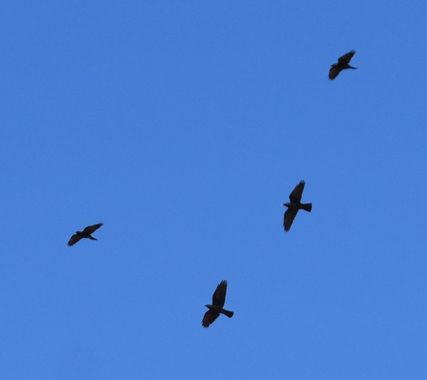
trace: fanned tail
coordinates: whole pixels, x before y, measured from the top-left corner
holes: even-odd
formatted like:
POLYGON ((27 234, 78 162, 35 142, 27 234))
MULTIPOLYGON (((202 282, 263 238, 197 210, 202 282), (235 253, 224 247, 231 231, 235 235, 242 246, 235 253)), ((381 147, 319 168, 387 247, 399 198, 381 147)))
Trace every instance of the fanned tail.
POLYGON ((301 204, 301 208, 306 211, 309 212, 311 212, 312 208, 312 203, 308 203, 304 204, 301 204))
POLYGON ((234 312, 224 309, 223 308, 220 312, 225 315, 229 318, 231 318, 234 314, 234 312))

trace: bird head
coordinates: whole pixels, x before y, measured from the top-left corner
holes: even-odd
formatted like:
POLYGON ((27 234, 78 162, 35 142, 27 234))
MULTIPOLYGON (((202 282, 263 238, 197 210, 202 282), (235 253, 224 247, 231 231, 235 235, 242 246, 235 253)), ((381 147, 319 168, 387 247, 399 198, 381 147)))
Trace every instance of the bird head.
POLYGON ((283 203, 283 207, 288 207, 286 208, 290 207, 290 203, 288 201, 287 203, 283 203))
POLYGON ((207 307, 209 309, 211 309, 211 305, 207 304, 204 306, 207 307))

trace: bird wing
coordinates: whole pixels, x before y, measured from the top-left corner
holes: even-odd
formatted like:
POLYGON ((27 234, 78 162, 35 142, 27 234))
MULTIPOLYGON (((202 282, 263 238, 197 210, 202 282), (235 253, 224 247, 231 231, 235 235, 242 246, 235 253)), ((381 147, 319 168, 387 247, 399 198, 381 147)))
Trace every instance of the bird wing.
POLYGON ((219 312, 209 309, 204 315, 202 322, 202 326, 206 328, 211 324, 218 318, 219 314, 219 312))
POLYGON ((304 189, 305 183, 304 181, 300 181, 298 185, 295 186, 295 187, 289 196, 289 199, 293 202, 299 203, 301 201, 302 195, 304 189))
POLYGON ((293 222, 294 219, 297 213, 297 210, 295 209, 288 208, 284 214, 283 226, 285 231, 289 231, 293 222))
POLYGON ((350 60, 351 60, 355 53, 355 50, 351 50, 351 51, 345 54, 338 59, 338 63, 342 65, 344 65, 349 64, 350 60))
POLYGON ((73 234, 69 240, 68 242, 68 246, 72 246, 78 242, 82 237, 81 238, 80 234, 73 234))
POLYGON ((339 74, 342 69, 339 66, 335 64, 333 65, 332 65, 329 71, 329 75, 328 76, 330 80, 332 80, 336 78, 339 74))
POLYGON ((93 233, 103 225, 103 223, 99 223, 90 226, 84 227, 86 228, 82 231, 84 235, 89 235, 93 233))
POLYGON ((216 306, 222 307, 224 306, 227 288, 227 281, 223 280, 218 285, 212 297, 212 304, 216 306))

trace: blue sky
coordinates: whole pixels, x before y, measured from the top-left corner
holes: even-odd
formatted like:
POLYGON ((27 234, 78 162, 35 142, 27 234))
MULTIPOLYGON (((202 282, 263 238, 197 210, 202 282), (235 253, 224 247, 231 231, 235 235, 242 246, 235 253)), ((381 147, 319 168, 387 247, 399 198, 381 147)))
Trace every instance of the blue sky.
POLYGON ((427 326, 426 188, 427 90, 426 1, 268 1, 93 1, 3 1, 0 5, 1 78, 0 159, 3 179, 0 191, 2 243, 0 273, 0 379, 296 379, 300 380, 427 379, 427 326), (224 278, 230 283, 226 306, 235 312, 233 319, 220 318, 207 330, 199 324, 216 284, 224 278), (299 214, 289 234, 282 229, 283 202, 301 178, 307 182, 303 200, 314 202, 312 214, 299 214), (352 62, 359 70, 342 73, 333 83, 327 79, 328 67, 351 48, 358 51, 352 62), (84 241, 71 248, 65 245, 73 231, 97 222, 106 224, 96 232, 98 242, 84 241))

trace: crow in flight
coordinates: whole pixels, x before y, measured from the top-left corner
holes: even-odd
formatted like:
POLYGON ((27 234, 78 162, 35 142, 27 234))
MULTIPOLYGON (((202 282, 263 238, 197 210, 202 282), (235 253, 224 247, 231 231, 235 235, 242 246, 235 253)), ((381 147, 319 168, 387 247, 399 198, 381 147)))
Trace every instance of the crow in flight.
POLYGON ((83 231, 76 231, 76 233, 75 234, 71 236, 70 240, 68 241, 68 245, 71 246, 75 244, 80 240, 83 238, 87 238, 91 240, 98 240, 91 235, 93 233, 104 224, 100 223, 89 226, 85 227, 83 231))
POLYGON ((356 67, 354 67, 349 64, 351 60, 355 53, 355 52, 356 51, 352 50, 351 51, 347 53, 339 58, 337 63, 331 65, 331 67, 329 71, 329 79, 332 80, 336 78, 342 70, 347 69, 356 69, 356 67))
POLYGON ((304 181, 300 181, 293 190, 289 196, 290 202, 282 204, 288 208, 284 214, 283 226, 285 231, 289 231, 295 217, 300 209, 302 209, 306 211, 311 212, 312 208, 312 203, 301 203, 302 194, 304 189, 305 183, 304 181))
POLYGON ((230 318, 233 316, 234 312, 223 309, 224 304, 226 295, 227 287, 227 281, 223 280, 218 285, 212 297, 212 304, 205 305, 209 310, 205 314, 202 321, 202 325, 206 328, 215 321, 220 314, 223 314, 230 318))

